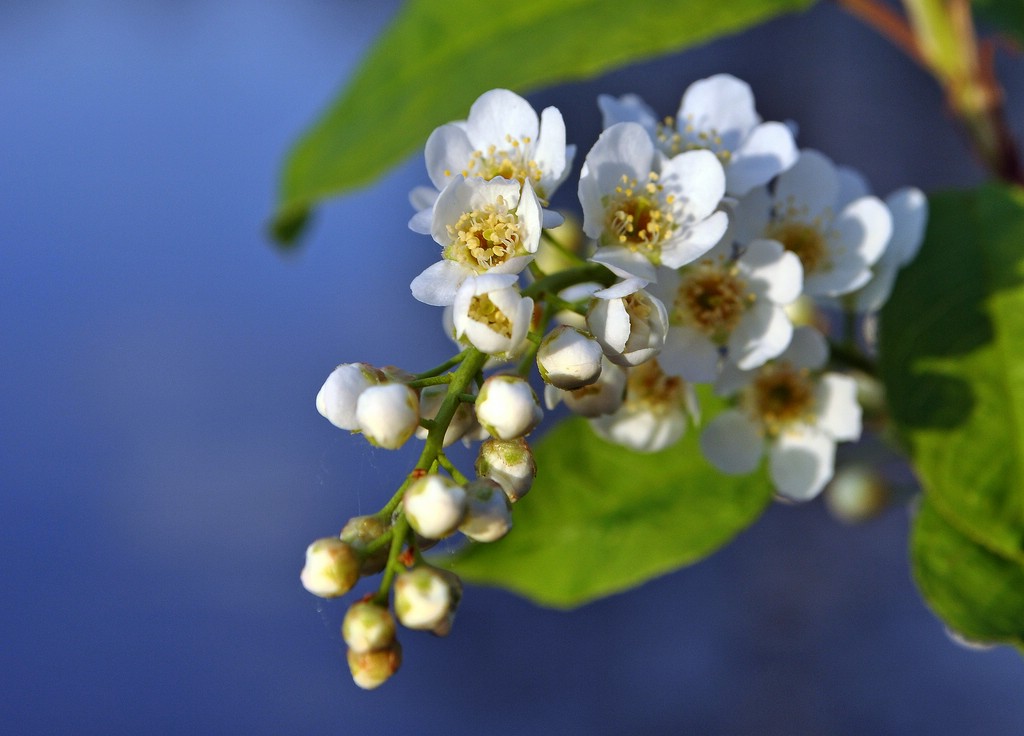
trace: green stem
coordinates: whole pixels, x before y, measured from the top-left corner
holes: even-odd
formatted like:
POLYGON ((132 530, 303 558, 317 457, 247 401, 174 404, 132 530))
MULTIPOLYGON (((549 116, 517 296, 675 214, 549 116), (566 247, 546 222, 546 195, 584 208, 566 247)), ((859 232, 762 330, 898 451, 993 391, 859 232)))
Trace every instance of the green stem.
POLYGON ((409 531, 409 524, 403 513, 396 520, 393 529, 393 535, 387 562, 382 580, 375 598, 375 602, 386 607, 388 602, 389 592, 394 578, 400 566, 398 558, 404 545, 405 539, 409 531))
MULTIPOLYGON (((470 350, 466 349, 439 365, 429 370, 416 374, 416 379, 424 379, 436 376, 445 373, 451 368, 462 362, 470 350)), ((409 385, 413 385, 411 382, 409 385)))
POLYGON ((422 388, 427 386, 445 384, 451 382, 451 374, 447 374, 419 378, 405 383, 412 388, 422 388))
POLYGON ((456 483, 463 485, 469 482, 469 479, 463 474, 458 469, 447 457, 443 452, 438 455, 438 461, 441 467, 445 469, 456 483))
POLYGON ((580 266, 554 273, 532 283, 523 290, 523 296, 536 297, 546 293, 556 294, 564 289, 581 283, 594 282, 608 287, 616 281, 615 275, 604 266, 596 263, 586 263, 580 266))
POLYGON ((565 258, 576 265, 582 265, 586 263, 584 259, 553 236, 548 229, 542 230, 542 237, 549 243, 565 258))

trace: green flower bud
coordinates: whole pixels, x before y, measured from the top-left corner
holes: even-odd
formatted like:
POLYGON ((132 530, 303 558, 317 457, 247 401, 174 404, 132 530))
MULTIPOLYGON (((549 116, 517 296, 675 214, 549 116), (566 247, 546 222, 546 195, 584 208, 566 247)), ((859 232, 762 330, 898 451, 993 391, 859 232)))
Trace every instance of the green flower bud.
POLYGON ((321 597, 330 598, 341 596, 348 592, 359 579, 360 560, 352 547, 336 537, 318 539, 307 548, 305 564, 300 575, 301 582, 308 591, 321 597))
POLYGON ((347 654, 348 664, 355 684, 361 688, 369 690, 378 687, 388 680, 399 668, 402 659, 401 646, 396 639, 387 648, 365 652, 357 652, 350 649, 347 654))
POLYGON ((371 575, 382 571, 386 564, 389 552, 389 545, 383 544, 371 554, 365 554, 365 548, 384 534, 388 528, 382 520, 374 516, 357 516, 349 520, 341 530, 339 537, 356 551, 361 560, 360 571, 361 575, 371 575))
POLYGON ((518 438, 511 440, 490 439, 482 443, 475 466, 476 473, 480 476, 489 478, 499 484, 510 501, 514 503, 523 497, 531 488, 537 472, 537 468, 532 451, 525 439, 518 438))
POLYGON ((385 607, 366 601, 354 603, 346 613, 342 625, 342 635, 351 652, 362 653, 385 649, 391 646, 395 639, 395 620, 385 607))
POLYGON ((498 483, 488 478, 479 478, 466 486, 467 502, 467 513, 459 529, 466 537, 478 542, 493 542, 505 536, 512 528, 512 520, 509 501, 501 487, 498 483))
POLYGON ((457 599, 453 594, 452 586, 440 570, 427 566, 421 566, 397 575, 394 585, 394 607, 398 620, 408 628, 422 630, 432 630, 444 621, 454 610, 454 605, 457 599))

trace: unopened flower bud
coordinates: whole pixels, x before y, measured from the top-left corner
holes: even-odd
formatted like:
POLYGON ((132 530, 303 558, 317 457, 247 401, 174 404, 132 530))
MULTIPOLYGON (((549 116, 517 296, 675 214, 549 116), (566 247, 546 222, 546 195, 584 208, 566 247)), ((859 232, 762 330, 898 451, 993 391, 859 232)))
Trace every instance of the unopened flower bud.
POLYGON ((383 570, 388 557, 389 549, 387 544, 383 544, 372 553, 368 554, 364 551, 368 545, 377 540, 387 531, 387 527, 383 521, 375 516, 358 516, 350 519, 341 530, 339 538, 350 545, 357 553, 361 559, 360 574, 365 575, 371 575, 383 570))
POLYGON ((390 383, 367 388, 357 399, 356 416, 360 428, 371 443, 386 449, 397 449, 409 439, 419 424, 419 405, 417 393, 408 386, 398 383, 390 383))
POLYGON ((839 520, 853 524, 868 520, 878 515, 888 506, 889 492, 884 481, 876 471, 869 467, 861 465, 849 465, 840 469, 825 490, 825 502, 828 509, 839 520))
MULTIPOLYGON (((460 402, 451 421, 446 430, 442 446, 447 447, 465 435, 476 423, 476 419, 470 404, 460 402)), ((435 418, 448 392, 448 385, 432 385, 422 389, 420 395, 420 414, 422 418, 431 420, 435 418)), ((416 430, 417 439, 425 439, 428 435, 428 429, 419 426, 416 430)))
POLYGON ((546 383, 564 390, 573 390, 594 383, 601 373, 603 351, 600 344, 587 333, 566 325, 560 325, 551 331, 541 342, 537 355, 537 362, 541 376, 546 383))
POLYGON ((515 376, 499 374, 487 379, 481 388, 476 404, 477 421, 493 436, 500 439, 513 439, 527 434, 541 422, 543 414, 536 396, 528 383, 523 379, 515 376))
POLYGON ((363 653, 387 648, 395 641, 395 621, 387 608, 367 601, 362 601, 351 605, 342 622, 342 635, 350 650, 357 653, 363 653))
POLYGON ((300 575, 301 582, 308 591, 321 597, 330 598, 341 596, 348 592, 358 580, 360 563, 358 556, 351 546, 335 537, 318 539, 307 548, 305 564, 300 575))
POLYGON ((608 299, 593 298, 587 314, 587 326, 611 361, 621 366, 628 367, 639 365, 655 357, 664 345, 668 331, 668 313, 663 303, 643 289, 624 297, 608 299))
POLYGON ((454 607, 454 600, 452 587, 441 571, 427 566, 421 566, 397 575, 394 585, 394 608, 399 621, 408 628, 422 630, 431 630, 443 622, 454 607))
POLYGON ((512 528, 512 520, 509 501, 500 485, 489 478, 480 478, 466 485, 467 503, 467 513, 459 529, 466 537, 478 542, 493 542, 505 536, 512 528))
POLYGON ((510 501, 515 503, 529 491, 535 478, 537 469, 532 451, 523 437, 510 440, 491 439, 482 443, 475 466, 478 476, 490 478, 499 484, 510 501))
POLYGON ((369 690, 378 687, 388 680, 399 668, 402 658, 401 647, 397 639, 388 648, 360 653, 349 649, 347 656, 349 667, 355 684, 361 688, 369 690))
POLYGON ((316 406, 320 414, 336 426, 342 429, 353 431, 360 429, 356 417, 356 404, 359 396, 365 389, 380 384, 384 379, 384 375, 381 371, 366 363, 349 363, 337 366, 324 383, 316 397, 316 406))
POLYGON ((411 527, 419 534, 430 539, 440 539, 449 535, 455 531, 465 515, 466 503, 466 495, 464 489, 448 478, 437 474, 430 474, 418 479, 412 483, 406 491, 403 498, 403 509, 411 527))

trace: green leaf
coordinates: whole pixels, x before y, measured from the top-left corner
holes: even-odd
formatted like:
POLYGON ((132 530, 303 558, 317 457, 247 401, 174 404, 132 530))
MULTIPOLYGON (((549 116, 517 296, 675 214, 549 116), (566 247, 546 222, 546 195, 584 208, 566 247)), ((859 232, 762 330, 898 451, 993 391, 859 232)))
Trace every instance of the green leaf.
POLYGON ((815 0, 653 0, 632 4, 614 0, 522 0, 499 7, 476 0, 410 0, 379 40, 349 84, 321 118, 297 143, 285 164, 276 219, 271 228, 276 237, 286 241, 296 239, 312 207, 322 199, 368 183, 416 150, 437 125, 466 117, 470 104, 484 91, 501 86, 526 92, 553 83, 586 78, 622 65, 677 50, 735 32, 784 12, 807 8, 815 0))
POLYGON ((894 295, 883 312, 880 347, 883 375, 894 417, 910 447, 912 460, 932 504, 972 540, 1010 559, 1024 561, 1024 190, 993 184, 973 192, 943 194, 932 199, 930 221, 921 255, 900 276, 894 295))
POLYGON ((492 545, 475 544, 445 564, 470 582, 504 587, 551 607, 570 608, 635 586, 707 556, 757 519, 773 495, 770 485, 762 473, 740 477, 726 477, 707 464, 698 450, 698 431, 692 429, 680 444, 653 455, 639 454, 603 441, 592 432, 585 420, 574 418, 561 423, 536 444, 535 455, 539 471, 533 489, 514 508, 515 527, 507 537, 492 545))
POLYGON ((917 514, 911 539, 911 555, 916 582, 928 603, 952 629, 971 640, 981 643, 1004 643, 1024 647, 1024 567, 1018 562, 989 551, 957 531, 926 499, 917 514))
POLYGON ((979 16, 1015 38, 1018 43, 1024 43, 1024 3, 1020 0, 974 0, 973 4, 979 16))

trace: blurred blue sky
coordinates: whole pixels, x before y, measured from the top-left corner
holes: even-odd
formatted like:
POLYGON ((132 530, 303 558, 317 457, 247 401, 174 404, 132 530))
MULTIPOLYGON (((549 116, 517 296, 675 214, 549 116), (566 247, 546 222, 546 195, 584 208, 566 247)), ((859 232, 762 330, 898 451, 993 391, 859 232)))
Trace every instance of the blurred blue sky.
MULTIPOLYGON (((306 543, 385 501, 409 465, 414 448, 388 454, 338 432, 315 413, 313 396, 335 363, 356 360, 424 369, 449 354, 435 310, 412 301, 407 283, 437 256, 433 243, 406 230, 408 188, 426 181, 421 160, 410 161, 375 186, 325 206, 302 250, 283 258, 262 236, 284 151, 335 91, 398 2, 21 2, 0 5, 0 336, 4 345, 0 391, 0 549, 3 577, 0 722, 10 734, 451 733, 1007 734, 1024 732, 1022 659, 1008 650, 975 653, 953 645, 913 590, 905 557, 907 511, 898 507, 870 525, 850 529, 832 520, 819 504, 776 508, 735 543, 702 564, 569 614, 547 611, 500 591, 469 588, 452 635, 446 641, 406 632, 404 670, 383 689, 365 694, 351 684, 337 627, 345 604, 317 602, 299 586, 298 573, 306 543)), ((582 156, 600 131, 595 94, 638 92, 662 112, 672 114, 687 83, 726 70, 750 81, 766 118, 797 120, 802 143, 862 169, 880 194, 907 183, 931 189, 978 182, 979 175, 944 115, 941 96, 924 74, 829 4, 686 54, 533 96, 536 106, 559 105, 582 156)), ((1019 58, 1004 65, 1015 130, 1024 129, 1024 69, 1019 58)), ((574 207, 570 185, 555 204, 574 207)))

